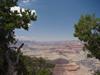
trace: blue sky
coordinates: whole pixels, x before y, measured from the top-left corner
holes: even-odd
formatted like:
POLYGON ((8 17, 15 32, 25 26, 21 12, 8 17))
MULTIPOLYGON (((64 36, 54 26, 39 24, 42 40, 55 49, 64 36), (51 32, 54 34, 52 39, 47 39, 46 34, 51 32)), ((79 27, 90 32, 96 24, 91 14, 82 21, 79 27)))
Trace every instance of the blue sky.
POLYGON ((42 41, 57 41, 66 40, 70 40, 77 39, 73 37, 74 29, 74 25, 79 19, 80 15, 85 14, 91 14, 96 13, 94 14, 98 17, 100 17, 100 0, 30 0, 30 1, 29 3, 28 0, 27 1, 27 2, 19 2, 19 5, 22 7, 31 9, 35 9, 37 12, 38 18, 36 22, 32 22, 32 26, 30 27, 29 31, 22 30, 18 30, 16 31, 17 37, 21 39, 42 41))

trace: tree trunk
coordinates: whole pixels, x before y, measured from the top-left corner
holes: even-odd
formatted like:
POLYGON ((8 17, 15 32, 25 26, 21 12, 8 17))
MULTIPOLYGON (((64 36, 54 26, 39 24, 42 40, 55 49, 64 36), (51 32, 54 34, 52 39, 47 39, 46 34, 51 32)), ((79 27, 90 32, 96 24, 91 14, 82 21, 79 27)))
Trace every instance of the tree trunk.
POLYGON ((8 70, 7 75, 17 75, 17 71, 15 70, 16 68, 14 65, 10 64, 8 66, 8 70))
POLYGON ((21 46, 17 49, 16 53, 17 51, 17 56, 15 61, 12 61, 10 57, 10 53, 11 54, 9 50, 6 51, 6 55, 4 56, 6 56, 6 60, 8 64, 8 68, 7 73, 6 75, 17 75, 17 69, 16 71, 17 67, 16 65, 19 64, 19 59, 21 54, 20 50, 23 46, 25 44, 21 44, 21 46))

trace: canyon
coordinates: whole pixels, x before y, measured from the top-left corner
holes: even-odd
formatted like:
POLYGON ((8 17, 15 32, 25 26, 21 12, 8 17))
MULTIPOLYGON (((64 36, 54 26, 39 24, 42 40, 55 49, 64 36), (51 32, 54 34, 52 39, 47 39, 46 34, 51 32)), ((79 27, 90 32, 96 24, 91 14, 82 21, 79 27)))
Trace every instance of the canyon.
POLYGON ((94 58, 88 58, 87 56, 88 52, 87 51, 83 51, 83 49, 84 45, 78 40, 73 40, 69 41, 51 41, 47 42, 33 41, 20 41, 22 42, 26 43, 25 44, 21 51, 22 51, 23 54, 31 57, 42 57, 46 59, 47 60, 51 60, 53 64, 55 64, 54 70, 53 71, 53 75, 93 75, 93 74, 96 70, 100 70, 100 61, 93 57, 94 58))

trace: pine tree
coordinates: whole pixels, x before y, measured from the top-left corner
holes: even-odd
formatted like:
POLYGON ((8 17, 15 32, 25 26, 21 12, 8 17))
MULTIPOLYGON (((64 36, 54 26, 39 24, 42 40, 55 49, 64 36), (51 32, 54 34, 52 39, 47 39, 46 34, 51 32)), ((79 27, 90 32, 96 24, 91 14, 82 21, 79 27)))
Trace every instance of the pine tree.
MULTIPOLYGON (((96 18, 95 15, 82 15, 79 20, 77 24, 75 24, 75 32, 74 36, 79 38, 79 40, 81 40, 84 44, 85 48, 84 46, 84 49, 89 51, 88 57, 95 57, 100 60, 100 18, 96 18)), ((100 75, 100 71, 98 71, 93 75, 100 75)))
POLYGON ((83 15, 85 16, 81 16, 79 21, 76 25, 75 23, 75 35, 74 33, 75 37, 77 37, 84 43, 85 47, 85 49, 89 51, 91 54, 93 56, 100 60, 100 22, 99 18, 96 18, 95 15, 83 15))
MULTIPOLYGON (((12 47, 10 46, 16 44, 17 40, 16 42, 15 35, 15 31, 13 30, 18 29, 24 28, 22 29, 28 30, 29 28, 29 24, 32 20, 35 21, 37 17, 35 12, 34 11, 33 9, 31 12, 31 10, 18 7, 17 2, 19 1, 17 0, 0 0, 0 75, 18 75, 19 70, 20 68, 19 69, 18 65, 23 66, 24 69, 24 65, 19 65, 22 63, 21 60, 22 62, 21 58, 22 54, 20 50, 23 46, 25 44, 22 44, 18 47, 20 48, 14 47, 12 47)), ((26 71, 23 72, 20 74, 19 75, 25 75, 24 72, 26 71)))

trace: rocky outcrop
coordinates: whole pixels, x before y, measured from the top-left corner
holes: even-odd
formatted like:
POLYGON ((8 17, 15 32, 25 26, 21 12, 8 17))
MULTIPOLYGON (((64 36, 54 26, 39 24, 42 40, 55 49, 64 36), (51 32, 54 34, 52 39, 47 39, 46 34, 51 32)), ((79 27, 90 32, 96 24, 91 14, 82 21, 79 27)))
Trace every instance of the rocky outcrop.
POLYGON ((66 68, 67 71, 76 71, 81 67, 75 63, 70 63, 68 64, 67 64, 65 68, 66 68))

